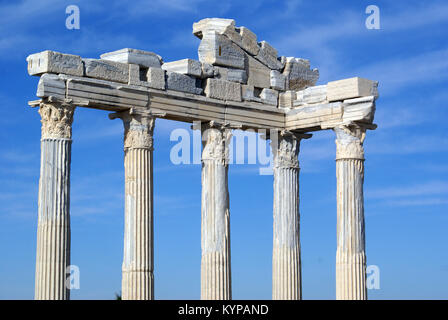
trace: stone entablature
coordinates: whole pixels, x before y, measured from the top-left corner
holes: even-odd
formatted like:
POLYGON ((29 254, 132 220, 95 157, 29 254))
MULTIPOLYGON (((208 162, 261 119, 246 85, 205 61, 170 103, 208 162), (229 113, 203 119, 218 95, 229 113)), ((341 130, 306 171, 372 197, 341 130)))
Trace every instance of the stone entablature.
POLYGON ((131 108, 156 110, 166 118, 190 122, 194 120, 211 121, 239 125, 245 128, 273 128, 304 131, 326 129, 351 122, 372 123, 375 100, 377 96, 377 82, 358 77, 330 82, 325 85, 315 86, 319 73, 317 69, 310 69, 310 61, 300 58, 278 56, 278 51, 265 41, 257 42, 257 36, 246 27, 236 27, 234 19, 202 19, 193 25, 193 33, 201 39, 198 51, 199 60, 185 59, 165 63, 162 57, 152 52, 127 48, 103 54, 100 59, 89 59, 74 55, 48 51, 32 54, 27 58, 29 75, 41 76, 36 96, 45 99, 50 97, 62 101, 68 100, 75 105, 118 111, 131 108))

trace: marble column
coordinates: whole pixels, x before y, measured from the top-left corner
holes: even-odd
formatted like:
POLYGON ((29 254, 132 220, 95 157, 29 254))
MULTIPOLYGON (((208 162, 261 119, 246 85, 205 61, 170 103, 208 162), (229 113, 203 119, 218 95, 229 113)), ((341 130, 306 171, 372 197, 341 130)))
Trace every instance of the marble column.
POLYGON ((364 221, 364 206, 363 191, 364 169, 364 156, 363 143, 365 136, 365 128, 352 124, 354 125, 341 126, 333 129, 336 135, 336 165, 337 187, 337 242, 336 265, 336 299, 345 300, 362 300, 367 299, 366 278, 365 230, 364 221))
POLYGON ((122 269, 122 300, 147 300, 154 299, 154 277, 153 273, 154 267, 153 226, 153 133, 155 118, 148 114, 129 112, 123 112, 116 114, 112 114, 111 118, 120 117, 124 124, 124 148, 125 186, 125 219, 124 242, 124 255, 122 269))
POLYGON ((231 272, 230 249, 230 229, 228 179, 228 157, 229 151, 228 146, 230 142, 231 134, 230 130, 215 126, 211 123, 202 124, 202 138, 203 142, 202 163, 202 177, 201 240, 202 255, 201 262, 201 299, 206 300, 227 300, 231 299, 231 272))
POLYGON ((300 134, 296 134, 289 132, 281 132, 280 134, 271 137, 271 143, 274 161, 273 169, 274 173, 273 243, 273 257, 272 296, 274 300, 301 300, 301 268, 300 245, 300 224, 299 201, 299 162, 298 158, 301 139, 311 137, 311 135, 300 134))
POLYGON ((35 281, 35 300, 68 300, 70 294, 67 276, 68 267, 70 263, 70 182, 71 137, 74 107, 70 105, 54 102, 41 102, 39 106, 39 112, 41 116, 41 161, 38 206, 38 220, 35 281))

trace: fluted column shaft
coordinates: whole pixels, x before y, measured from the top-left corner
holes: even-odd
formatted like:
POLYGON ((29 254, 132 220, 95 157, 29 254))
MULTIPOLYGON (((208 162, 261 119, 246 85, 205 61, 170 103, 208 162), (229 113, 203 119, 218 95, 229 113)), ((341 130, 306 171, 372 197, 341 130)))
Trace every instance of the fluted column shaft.
POLYGON ((300 245, 300 224, 299 201, 299 162, 298 158, 301 139, 310 136, 298 135, 283 132, 277 137, 271 137, 271 141, 272 149, 274 157, 274 190, 273 227, 272 296, 274 300, 297 300, 301 299, 301 268, 300 245), (277 142, 272 140, 278 138, 277 142))
POLYGON ((203 146, 202 159, 202 188, 201 227, 201 246, 202 250, 201 267, 201 299, 206 300, 227 300, 231 299, 231 273, 230 250, 230 227, 228 181, 228 146, 232 131, 220 128, 208 124, 202 124, 202 131, 203 146))
POLYGON ((42 102, 38 108, 42 119, 41 160, 38 206, 38 220, 35 281, 35 300, 68 300, 70 292, 67 277, 68 266, 70 265, 70 178, 71 145, 71 127, 73 119, 74 107, 52 102, 42 102))
POLYGON ((122 269, 122 300, 147 300, 154 299, 154 277, 153 272, 154 268, 153 253, 153 185, 153 131, 155 118, 146 114, 131 114, 127 112, 119 115, 123 120, 125 131, 124 140, 125 192, 125 220, 124 243, 124 255, 122 269))
POLYGON ((364 178, 364 160, 363 141, 365 137, 365 129, 355 125, 350 126, 344 126, 334 129, 336 136, 336 165, 337 187, 337 242, 336 265, 336 299, 345 300, 367 300, 366 273, 365 235, 364 216, 363 182, 364 178))

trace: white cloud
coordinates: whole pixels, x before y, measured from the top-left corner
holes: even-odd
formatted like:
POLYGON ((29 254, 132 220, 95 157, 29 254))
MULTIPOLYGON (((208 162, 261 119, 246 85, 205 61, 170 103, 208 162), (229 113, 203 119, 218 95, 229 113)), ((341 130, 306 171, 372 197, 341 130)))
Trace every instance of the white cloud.
POLYGON ((378 189, 374 189, 366 190, 366 198, 373 199, 400 198, 408 197, 416 201, 421 199, 415 197, 423 196, 448 195, 448 181, 430 181, 411 185, 389 186, 384 186, 378 189))
POLYGON ((380 188, 365 190, 366 204, 369 206, 373 204, 382 206, 403 207, 421 207, 445 205, 448 204, 448 181, 438 181, 430 181, 405 185, 394 185, 384 186, 380 188))
POLYGON ((15 163, 29 163, 34 161, 40 157, 36 154, 28 152, 30 151, 20 150, 10 150, 12 149, 4 151, 0 154, 0 159, 10 164, 15 163))
MULTIPOLYGON (((383 28, 387 31, 399 31, 408 30, 425 26, 432 25, 443 22, 448 22, 448 4, 444 1, 434 1, 431 3, 425 3, 414 5, 406 5, 400 4, 393 10, 389 10, 389 12, 393 12, 393 14, 386 15, 384 19, 382 19, 383 28)), ((383 10, 382 14, 384 14, 383 10)))
POLYGON ((123 127, 121 123, 111 123, 108 125, 92 125, 92 124, 88 127, 83 127, 73 132, 73 140, 80 143, 86 143, 105 139, 110 138, 118 138, 121 142, 124 132, 123 127))
POLYGON ((110 217, 122 212, 120 209, 124 202, 124 185, 123 181, 124 175, 123 171, 111 171, 109 172, 98 172, 94 175, 80 175, 72 171, 71 184, 71 207, 70 211, 72 216, 77 217, 85 217, 90 218, 97 215, 101 216, 106 215, 110 217))
POLYGON ((303 2, 302 0, 286 0, 285 3, 285 12, 290 13, 295 13, 296 11, 303 2))
POLYGON ((432 163, 418 163, 418 168, 425 171, 437 173, 448 173, 448 164, 444 163, 436 163, 430 162, 432 163))
POLYGON ((447 205, 448 203, 448 199, 446 198, 430 198, 426 199, 412 199, 398 200, 394 200, 386 201, 385 203, 386 205, 403 207, 426 206, 443 205, 447 205))
POLYGON ((381 130, 386 129, 407 126, 411 126, 420 124, 428 120, 427 117, 428 113, 419 112, 414 109, 406 108, 391 108, 395 106, 381 104, 381 107, 376 110, 375 115, 375 123, 379 123, 378 124, 381 130))
POLYGON ((125 11, 129 14, 134 17, 147 15, 150 13, 155 13, 163 15, 172 14, 170 13, 176 12, 197 13, 199 9, 201 4, 205 2, 205 0, 172 0, 168 1, 164 0, 135 0, 130 6, 128 2, 116 1, 115 0, 114 5, 118 8, 125 11))
POLYGON ((435 152, 448 152, 448 137, 442 135, 432 134, 421 134, 419 135, 414 133, 410 134, 408 133, 404 136, 401 134, 396 134, 391 138, 390 132, 382 134, 379 130, 378 135, 382 135, 371 140, 367 137, 365 144, 365 149, 368 154, 375 154, 379 155, 386 154, 392 155, 393 154, 397 155, 416 154, 435 152))
POLYGON ((434 85, 443 80, 448 79, 448 48, 427 52, 415 56, 407 57, 397 57, 371 64, 364 68, 359 69, 351 73, 361 77, 372 78, 379 81, 379 87, 380 95, 396 94, 398 89, 410 85, 425 83, 430 83, 434 85))
POLYGON ((378 99, 375 115, 375 121, 378 125, 378 130, 393 129, 400 127, 405 127, 423 125, 427 126, 429 123, 433 123, 435 127, 439 127, 440 119, 444 111, 448 116, 448 109, 444 108, 448 95, 444 87, 439 86, 435 86, 430 95, 418 95, 418 93, 410 96, 397 95, 394 99, 378 99))
POLYGON ((195 211, 200 212, 201 201, 200 200, 200 194, 197 195, 197 201, 191 201, 191 197, 179 196, 180 195, 173 196, 169 196, 155 193, 154 198, 154 211, 156 215, 177 215, 182 214, 188 209, 195 211))
MULTIPOLYGON (((144 18, 149 19, 153 15, 166 15, 172 19, 174 13, 180 12, 191 13, 197 12, 199 7, 205 0, 178 0, 168 1, 156 0, 146 1, 142 0, 134 1, 130 6, 128 2, 117 1, 98 3, 91 1, 79 1, 75 4, 80 7, 81 17, 81 29, 74 31, 66 31, 64 23, 66 14, 65 7, 73 3, 54 0, 36 1, 27 0, 15 3, 0 4, 0 31, 3 35, 0 40, 0 50, 14 50, 15 55, 3 55, 1 59, 14 59, 21 58, 36 51, 50 48, 56 50, 78 54, 85 54, 93 51, 92 43, 97 50, 106 52, 125 47, 132 47, 152 50, 146 47, 147 43, 128 32, 118 33, 106 28, 96 28, 94 24, 85 25, 83 21, 84 15, 94 16, 97 20, 114 24, 118 20, 122 23, 126 23, 126 21, 144 18), (46 31, 55 28, 58 32, 50 33, 46 31), (58 22, 61 30, 58 30, 58 22)), ((192 39, 191 33, 187 32, 184 37, 192 39)), ((179 42, 171 42, 173 46, 179 42)))
POLYGON ((434 51, 425 53, 414 57, 398 56, 394 59, 376 62, 360 70, 353 70, 346 53, 344 55, 345 46, 341 45, 341 41, 355 43, 359 40, 364 40, 377 34, 385 35, 403 32, 412 32, 417 28, 427 27, 448 21, 448 3, 440 2, 418 6, 412 5, 393 7, 381 11, 381 29, 376 31, 366 30, 364 23, 366 16, 363 11, 343 10, 328 12, 325 17, 327 22, 318 24, 311 22, 301 24, 292 31, 288 32, 274 43, 282 55, 292 55, 310 59, 312 66, 317 66, 321 72, 320 83, 324 83, 328 81, 343 77, 350 77, 361 72, 361 76, 383 80, 380 84, 382 96, 385 92, 383 85, 389 93, 397 87, 426 81, 434 78, 439 79, 446 77, 447 71, 447 50, 434 51))
MULTIPOLYGON (((57 11, 64 7, 59 0, 43 0, 39 1, 27 0, 23 0, 25 1, 10 2, 0 5, 0 22, 1 20, 0 30, 9 28, 13 25, 17 27, 25 27, 37 19, 42 19, 46 16, 52 16, 57 11)), ((65 14, 65 10, 61 11, 61 15, 65 14)))

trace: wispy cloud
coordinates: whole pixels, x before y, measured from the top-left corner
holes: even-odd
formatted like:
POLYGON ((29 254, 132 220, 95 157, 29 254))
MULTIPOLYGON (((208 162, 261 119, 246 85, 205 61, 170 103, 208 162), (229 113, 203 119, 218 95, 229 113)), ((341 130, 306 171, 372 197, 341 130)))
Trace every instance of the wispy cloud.
POLYGON ((51 16, 56 11, 60 10, 62 8, 66 9, 61 2, 57 0, 44 0, 40 1, 24 0, 23 1, 7 2, 0 5, 0 18, 2 22, 0 30, 5 29, 13 25, 20 27, 24 27, 28 24, 32 23, 37 18, 42 19, 43 16, 51 16))
POLYGON ((426 199, 416 199, 394 200, 390 200, 385 202, 386 205, 404 207, 425 206, 447 205, 448 203, 448 199, 446 198, 430 198, 426 199))
POLYGON ((114 4, 116 7, 126 11, 126 12, 134 17, 147 15, 151 13, 155 13, 164 15, 168 15, 176 12, 197 13, 202 3, 207 2, 204 0, 172 0, 168 1, 162 0, 153 0, 149 1, 145 0, 135 0, 131 6, 127 3, 120 1, 114 1, 114 4))
POLYGON ((379 80, 380 84, 380 88, 381 95, 396 94, 396 91, 406 86, 424 83, 430 83, 433 85, 438 82, 448 79, 448 48, 427 52, 409 57, 398 57, 378 62, 359 69, 353 72, 359 76, 379 80))
POLYGON ((155 125, 156 134, 159 133, 165 134, 170 133, 174 130, 177 129, 183 129, 187 130, 192 134, 191 128, 192 124, 190 123, 176 121, 163 119, 157 119, 155 125))
POLYGON ((324 18, 323 23, 303 23, 294 28, 292 32, 288 32, 275 43, 281 54, 294 55, 298 53, 304 58, 310 58, 312 66, 317 66, 321 73, 320 81, 323 83, 337 78, 353 76, 361 72, 361 76, 382 80, 387 88, 392 91, 398 86, 403 86, 413 83, 423 82, 433 78, 445 78, 447 65, 446 58, 447 49, 431 51, 418 55, 404 56, 406 51, 392 60, 370 62, 366 61, 367 67, 360 69, 353 62, 345 50, 347 46, 353 47, 353 43, 368 41, 378 35, 385 37, 391 34, 395 36, 401 32, 411 32, 417 28, 426 27, 440 23, 448 22, 448 4, 440 1, 434 3, 417 6, 402 6, 386 11, 381 11, 381 29, 376 31, 366 30, 364 23, 366 16, 363 11, 346 10, 342 9, 337 12, 329 11, 323 14, 324 18))
MULTIPOLYGON (((84 54, 92 52, 94 42, 96 50, 100 50, 105 52, 115 50, 122 47, 133 47, 150 50, 152 48, 146 48, 147 44, 144 39, 134 36, 135 33, 115 31, 110 28, 95 27, 105 21, 106 25, 114 26, 116 20, 125 21, 134 21, 138 19, 150 19, 153 15, 172 17, 174 13, 197 13, 204 0, 176 0, 170 1, 154 0, 150 1, 140 0, 134 1, 131 6, 128 2, 116 1, 103 1, 98 3, 91 1, 79 1, 75 4, 79 6, 81 15, 81 29, 76 31, 66 30, 64 22, 66 17, 65 8, 73 2, 67 1, 49 0, 37 1, 26 0, 17 2, 0 4, 0 31, 2 35, 0 39, 0 50, 14 50, 15 55, 3 55, 1 59, 17 59, 39 50, 50 49, 73 53, 84 54), (88 17, 89 21, 96 21, 84 26, 84 17, 88 17), (48 33, 49 29, 57 31, 48 33)), ((193 36, 189 32, 186 37, 190 36, 190 41, 193 36)), ((168 30, 173 33, 176 30, 168 30)))
POLYGON ((366 189, 365 194, 368 205, 374 203, 382 206, 403 207, 417 207, 448 205, 448 181, 428 181, 421 183, 417 183, 409 185, 399 185, 389 186, 373 189, 366 189))
POLYGON ((73 133, 73 139, 81 143, 91 142, 105 139, 110 138, 117 138, 119 139, 123 137, 124 130, 121 124, 117 120, 117 123, 111 123, 105 126, 103 125, 87 127, 83 127, 73 133))
POLYGON ((4 175, 5 176, 24 177, 31 177, 35 178, 38 177, 39 173, 39 165, 37 161, 35 165, 26 165, 8 166, 4 166, 0 167, 0 174, 4 175))
MULTIPOLYGON (((405 108, 389 108, 382 103, 381 108, 376 110, 375 118, 375 122, 379 124, 381 129, 385 129, 392 128, 417 125, 422 123, 426 120, 421 113, 417 112, 413 109, 405 108)), ((428 113, 424 114, 427 115, 428 113)))
MULTIPOLYGON (((94 175, 81 175, 73 174, 71 181, 71 214, 75 217, 92 218, 96 216, 113 216, 120 212, 121 215, 121 210, 116 210, 122 207, 124 202, 123 187, 123 171, 112 171, 110 172, 99 172, 94 175)), ((94 219, 101 219, 97 217, 94 219)))
POLYGON ((392 140, 390 137, 388 132, 373 140, 366 140, 365 147, 366 152, 372 154, 381 155, 386 154, 393 155, 419 154, 433 152, 448 152, 448 137, 435 134, 423 134, 419 135, 415 134, 406 134, 406 137, 401 134, 396 134, 392 140))
POLYGON ((234 175, 238 176, 245 175, 252 176, 256 176, 260 174, 260 168, 266 168, 269 166, 267 165, 262 165, 264 166, 259 165, 249 164, 230 164, 229 169, 229 175, 234 175))
POLYGON ((385 30, 389 30, 395 32, 405 30, 409 30, 448 21, 448 4, 444 1, 434 1, 430 3, 419 3, 412 5, 404 6, 400 4, 396 3, 395 10, 389 10, 382 20, 383 25, 385 30))
POLYGON ((334 145, 334 140, 332 141, 329 140, 324 143, 316 144, 309 146, 301 147, 300 156, 302 160, 309 161, 324 160, 326 159, 335 158, 336 148, 335 143, 334 145))
POLYGON ((359 22, 356 18, 356 13, 352 12, 345 12, 338 17, 330 16, 328 24, 320 25, 306 25, 298 27, 297 31, 287 33, 274 43, 279 50, 280 54, 290 56, 301 56, 299 57, 310 59, 312 67, 318 67, 321 74, 320 81, 325 82, 339 74, 342 66, 338 61, 340 60, 338 51, 332 46, 331 42, 343 36, 348 37, 353 33, 357 34, 360 27, 359 22))
POLYGON ((285 3, 285 12, 291 13, 293 12, 295 13, 296 11, 303 2, 303 0, 286 0, 285 3))
POLYGON ((444 181, 431 181, 427 182, 410 185, 392 186, 382 187, 378 189, 370 190, 366 190, 366 198, 375 199, 395 198, 406 197, 428 196, 441 195, 448 195, 448 182, 444 181))
POLYGON ((175 195, 176 196, 171 196, 159 194, 156 193, 154 196, 154 207, 156 214, 165 215, 169 215, 182 214, 185 210, 189 209, 190 211, 194 209, 200 212, 200 208, 201 204, 200 199, 200 195, 198 195, 198 201, 191 201, 191 198, 175 195))
POLYGON ((23 180, 23 176, 17 175, 13 172, 6 173, 12 176, 11 178, 2 178, 0 181, 0 200, 2 203, 0 210, 0 216, 3 218, 13 219, 20 218, 20 219, 24 218, 28 219, 37 215, 37 202, 38 182, 37 175, 31 178, 35 179, 30 181, 30 176, 23 180))
POLYGON ((429 172, 438 173, 448 173, 448 164, 444 163, 434 163, 430 162, 432 163, 418 163, 418 168, 421 170, 429 172))
MULTIPOLYGON (((341 9, 336 12, 333 11, 323 12, 326 23, 315 23, 317 24, 303 23, 302 27, 295 32, 286 34, 279 40, 279 47, 284 47, 285 50, 296 49, 310 49, 314 51, 320 51, 323 47, 327 48, 336 41, 343 40, 348 40, 353 37, 366 36, 369 31, 366 29, 364 24, 366 16, 363 10, 356 11, 352 10, 341 9)), ((409 31, 412 29, 444 22, 448 22, 448 5, 446 2, 438 1, 433 3, 417 6, 400 6, 391 10, 381 12, 381 21, 382 25, 380 33, 392 33, 399 32, 404 30, 409 31)), ((288 1, 294 6, 299 4, 295 1, 288 1)))
POLYGON ((0 153, 0 160, 7 162, 10 164, 17 163, 29 163, 39 158, 39 155, 34 153, 30 153, 29 151, 21 150, 13 150, 9 149, 0 153))

